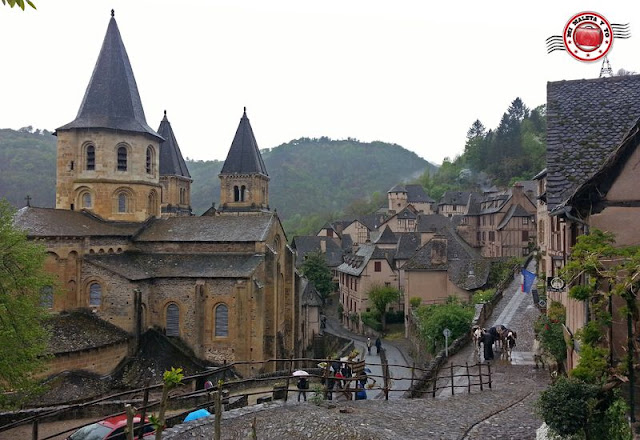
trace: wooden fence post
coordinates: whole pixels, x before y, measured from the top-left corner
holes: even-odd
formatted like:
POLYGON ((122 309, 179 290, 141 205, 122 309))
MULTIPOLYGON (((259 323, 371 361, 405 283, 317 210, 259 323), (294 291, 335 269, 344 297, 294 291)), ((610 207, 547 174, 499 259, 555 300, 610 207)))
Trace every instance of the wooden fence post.
POLYGON ((38 419, 34 419, 32 426, 32 440, 38 440, 38 419))
POLYGON ((452 397, 454 394, 454 388, 455 388, 454 384, 454 380, 453 365, 454 364, 450 363, 450 367, 451 385, 451 391, 452 397))
POLYGON ((466 372, 468 379, 468 394, 470 394, 471 390, 471 378, 469 370, 468 362, 466 362, 466 372))
MULTIPOLYGON (((143 404, 141 412, 139 425, 137 439, 142 440, 143 439, 144 429, 146 422, 146 416, 147 408, 149 397, 149 392, 150 380, 148 377, 145 381, 145 388, 143 396, 143 404)), ((134 430, 135 432, 135 427, 134 430)))
POLYGON ((327 364, 324 369, 323 375, 324 381, 324 399, 327 400, 328 394, 328 385, 329 367, 329 362, 327 362, 327 364))
POLYGON ((491 365, 492 364, 488 363, 488 376, 489 380, 488 383, 490 390, 492 387, 491 370, 491 365))
POLYGON ((415 361, 413 361, 411 371, 411 383, 410 388, 413 389, 414 381, 415 365, 415 361))
POLYGON ((288 398, 289 389, 290 383, 290 379, 292 375, 293 360, 293 356, 291 356, 289 362, 289 364, 288 375, 286 379, 286 383, 285 396, 284 401, 287 402, 288 398))
POLYGON ((436 395, 437 385, 437 378, 438 380, 437 373, 433 381, 433 387, 432 396, 434 399, 436 395))
POLYGON ((483 391, 483 380, 481 366, 482 368, 482 364, 480 361, 478 364, 479 371, 480 385, 480 390, 483 391))
POLYGON ((218 384, 218 388, 214 395, 214 406, 215 410, 214 429, 214 440, 221 440, 221 423, 222 415, 221 394, 222 392, 220 383, 218 384))

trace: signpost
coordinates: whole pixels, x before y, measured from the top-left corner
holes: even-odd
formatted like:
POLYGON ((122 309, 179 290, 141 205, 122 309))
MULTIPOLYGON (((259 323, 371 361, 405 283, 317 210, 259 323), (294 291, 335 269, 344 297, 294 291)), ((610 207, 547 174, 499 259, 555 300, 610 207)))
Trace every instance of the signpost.
POLYGON ((446 327, 443 331, 443 334, 445 338, 445 356, 448 357, 448 339, 451 335, 451 331, 447 328, 446 327))

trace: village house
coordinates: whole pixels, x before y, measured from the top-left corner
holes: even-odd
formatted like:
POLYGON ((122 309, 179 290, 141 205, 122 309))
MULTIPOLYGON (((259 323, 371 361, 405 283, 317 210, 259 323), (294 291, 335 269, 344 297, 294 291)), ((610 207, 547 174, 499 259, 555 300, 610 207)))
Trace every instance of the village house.
POLYGON ((445 192, 438 203, 437 208, 437 213, 446 217, 450 217, 458 215, 466 215, 468 212, 468 205, 471 192, 455 191, 445 191, 445 192))
POLYGON ((535 218, 537 210, 537 206, 524 192, 522 185, 517 184, 507 190, 487 192, 481 196, 474 194, 470 195, 467 214, 463 216, 458 227, 458 233, 473 247, 479 250, 484 257, 526 257, 532 250, 535 245, 536 227, 535 218))
MULTIPOLYGON (((302 307, 296 286, 294 258, 278 216, 269 210, 268 193, 269 178, 245 110, 242 116, 221 173, 220 207, 201 216, 190 216, 190 176, 165 112, 158 133, 148 126, 129 59, 112 13, 102 48, 76 119, 58 128, 56 204, 55 210, 28 206, 16 213, 15 224, 47 248, 46 269, 57 276, 60 294, 53 296, 53 288, 45 289, 43 301, 53 313, 81 309, 129 334, 134 343, 146 329, 157 328, 172 338, 180 338, 199 358, 213 362, 254 361, 293 356, 302 345, 300 316, 302 307)), ((239 369, 247 374, 277 367, 256 364, 239 369)), ((112 366, 127 354, 123 349, 113 353, 112 366)), ((75 367, 84 368, 85 360, 78 360, 75 367)), ((305 324, 316 319, 306 317, 305 324)))
MULTIPOLYGON (((566 307, 566 335, 569 340, 588 320, 585 303, 568 298, 567 287, 553 281, 565 265, 578 236, 587 233, 594 228, 614 233, 619 246, 640 244, 638 208, 640 204, 637 187, 638 171, 634 168, 638 161, 638 119, 640 115, 640 75, 629 75, 598 79, 552 82, 547 85, 547 169, 536 176, 540 187, 546 189, 539 197, 539 212, 548 212, 538 244, 541 254, 541 268, 547 281, 547 294, 550 300, 559 301, 566 307)), ((611 343, 615 359, 625 356, 626 332, 625 323, 620 322, 620 315, 614 312, 611 343)), ((567 368, 572 369, 579 360, 579 347, 571 344, 568 348, 567 368)))
POLYGON ((415 211, 430 214, 434 212, 433 206, 435 202, 432 198, 428 196, 421 184, 399 184, 396 185, 388 191, 388 213, 393 214, 401 211, 409 205, 412 205, 415 211))

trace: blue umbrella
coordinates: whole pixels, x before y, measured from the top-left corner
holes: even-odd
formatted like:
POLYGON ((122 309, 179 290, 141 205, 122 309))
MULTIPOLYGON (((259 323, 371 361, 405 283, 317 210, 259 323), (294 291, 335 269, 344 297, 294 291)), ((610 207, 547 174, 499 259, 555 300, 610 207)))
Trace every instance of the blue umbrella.
POLYGON ((364 372, 369 373, 371 373, 371 370, 367 367, 365 367, 364 370, 364 372))
POLYGON ((188 414, 184 420, 184 422, 187 422, 193 420, 211 415, 211 413, 205 409, 199 409, 188 414))

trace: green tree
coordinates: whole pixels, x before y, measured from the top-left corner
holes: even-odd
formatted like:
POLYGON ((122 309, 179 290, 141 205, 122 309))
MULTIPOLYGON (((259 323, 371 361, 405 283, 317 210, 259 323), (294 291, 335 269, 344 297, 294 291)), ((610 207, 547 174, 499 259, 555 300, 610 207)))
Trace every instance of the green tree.
POLYGON ((13 222, 14 212, 6 200, 0 200, 0 387, 0 405, 8 405, 17 403, 10 400, 8 396, 17 396, 26 397, 34 388, 33 374, 41 370, 46 360, 45 353, 49 337, 42 323, 48 314, 41 305, 41 290, 49 285, 53 289, 54 284, 52 276, 44 271, 43 267, 46 255, 44 248, 28 240, 25 234, 14 227, 13 222), (6 393, 11 391, 18 393, 6 393))
POLYGON ((398 289, 390 286, 385 286, 375 285, 368 292, 368 299, 374 306, 381 316, 382 329, 383 333, 386 329, 386 309, 389 304, 400 299, 401 293, 398 289))
POLYGON ((302 274, 313 284, 318 291, 324 303, 325 301, 333 291, 333 284, 331 271, 327 265, 324 255, 319 251, 306 254, 305 259, 301 267, 302 274))
POLYGON ((474 315, 474 308, 468 305, 452 300, 446 304, 424 305, 419 306, 416 311, 416 315, 419 325, 421 337, 426 342, 427 348, 434 355, 438 347, 444 347, 444 341, 443 330, 447 328, 452 331, 451 341, 468 332, 474 315))
POLYGON ((25 3, 30 6, 34 9, 36 9, 36 6, 29 0, 2 0, 3 5, 7 5, 7 4, 12 8, 17 5, 20 9, 24 10, 25 8, 25 3))

